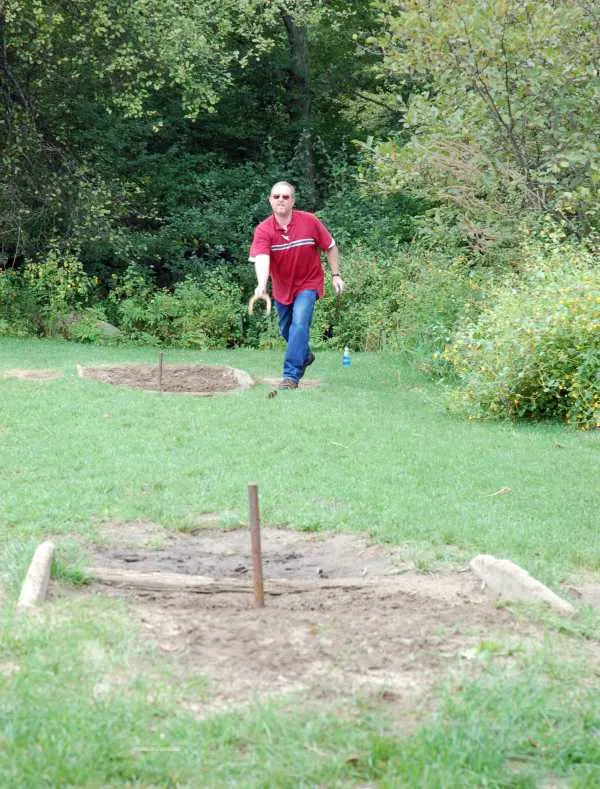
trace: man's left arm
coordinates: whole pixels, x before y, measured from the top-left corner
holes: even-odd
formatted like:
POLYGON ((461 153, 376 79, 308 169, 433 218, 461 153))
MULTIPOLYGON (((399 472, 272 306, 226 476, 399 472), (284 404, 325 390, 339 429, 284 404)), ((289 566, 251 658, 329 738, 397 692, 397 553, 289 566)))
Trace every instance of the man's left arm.
POLYGON ((332 279, 332 283, 334 290, 338 295, 341 294, 344 289, 345 285, 340 273, 340 265, 339 254, 337 246, 335 244, 325 251, 326 253, 331 272, 332 279))
POLYGON ((317 243, 327 256, 331 272, 333 288, 337 295, 341 294, 345 287, 345 283, 341 277, 340 268, 339 252, 334 240, 330 232, 318 217, 314 216, 316 224, 315 239, 317 243))

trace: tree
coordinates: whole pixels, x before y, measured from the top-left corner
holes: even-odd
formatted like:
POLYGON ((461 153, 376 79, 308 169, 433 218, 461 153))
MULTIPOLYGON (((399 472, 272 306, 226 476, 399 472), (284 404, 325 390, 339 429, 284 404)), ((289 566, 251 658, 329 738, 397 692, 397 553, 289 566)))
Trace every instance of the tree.
POLYGON ((512 241, 524 217, 546 215, 562 223, 566 231, 597 242, 600 232, 600 51, 598 35, 600 14, 591 0, 517 2, 513 0, 375 0, 385 32, 365 42, 380 49, 384 58, 379 70, 395 87, 395 98, 404 110, 404 124, 382 142, 372 141, 367 148, 374 170, 371 187, 387 191, 407 189, 452 209, 469 244, 479 250, 512 241))
POLYGON ((88 201, 93 194, 98 202, 88 208, 100 215, 114 202, 110 184, 102 183, 95 169, 106 143, 115 145, 130 119, 144 119, 149 137, 165 123, 158 98, 164 90, 177 94, 183 113, 192 119, 202 110, 212 111, 231 79, 231 70, 268 46, 256 22, 255 11, 263 6, 260 0, 134 0, 125 4, 108 0, 5 0, 0 10, 0 97, 4 120, 0 130, 2 172, 0 176, 0 254, 15 261, 23 251, 29 254, 54 235, 69 236, 84 207, 78 193, 85 190, 88 201), (232 37, 245 31, 249 43, 244 54, 230 46, 232 37))
POLYGON ((127 4, 106 0, 6 0, 0 10, 0 97, 6 121, 0 128, 0 265, 18 267, 57 248, 74 252, 89 274, 101 279, 104 296, 113 274, 122 272, 129 263, 140 264, 158 284, 170 286, 180 277, 226 261, 245 260, 245 246, 254 220, 264 209, 264 194, 271 178, 289 177, 299 186, 303 207, 318 208, 337 185, 328 176, 334 169, 343 172, 359 120, 368 129, 365 101, 383 112, 370 66, 377 54, 356 59, 356 29, 371 30, 374 14, 368 4, 356 8, 338 0, 210 0, 201 4, 194 0, 135 0, 127 4))

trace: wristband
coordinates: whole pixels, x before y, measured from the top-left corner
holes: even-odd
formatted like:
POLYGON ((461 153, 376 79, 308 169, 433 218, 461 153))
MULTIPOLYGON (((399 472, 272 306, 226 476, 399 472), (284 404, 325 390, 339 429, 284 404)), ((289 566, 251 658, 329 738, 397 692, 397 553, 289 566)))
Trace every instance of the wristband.
POLYGON ((337 277, 341 277, 341 275, 338 271, 338 273, 335 273, 331 275, 333 279, 334 278, 337 277))

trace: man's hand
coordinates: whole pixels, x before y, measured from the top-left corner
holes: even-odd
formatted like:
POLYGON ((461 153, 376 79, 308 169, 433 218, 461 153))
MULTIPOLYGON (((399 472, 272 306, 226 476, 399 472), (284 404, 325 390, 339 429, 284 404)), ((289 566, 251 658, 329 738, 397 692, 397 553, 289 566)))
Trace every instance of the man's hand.
POLYGON ((255 302, 262 299, 265 303, 265 311, 267 315, 270 314, 272 305, 270 296, 269 296, 264 288, 259 292, 260 289, 257 287, 254 294, 249 301, 248 308, 248 314, 251 315, 253 314, 255 302))
POLYGON ((345 283, 342 278, 338 275, 332 277, 332 283, 334 290, 337 295, 341 294, 345 288, 345 283))
POLYGON ((254 295, 255 297, 259 299, 264 299, 268 296, 267 292, 266 285, 259 285, 255 288, 254 295))

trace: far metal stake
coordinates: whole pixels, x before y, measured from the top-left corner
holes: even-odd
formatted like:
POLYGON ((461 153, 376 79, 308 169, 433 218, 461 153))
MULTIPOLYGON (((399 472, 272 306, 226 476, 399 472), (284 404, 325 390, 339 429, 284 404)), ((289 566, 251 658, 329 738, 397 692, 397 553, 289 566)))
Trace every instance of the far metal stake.
POLYGON ((159 352, 159 391, 161 391, 162 393, 163 387, 163 352, 159 352))
POLYGON ((249 519, 250 527, 254 593, 256 607, 265 607, 264 597, 263 574, 260 531, 257 484, 251 482, 248 486, 249 519))

